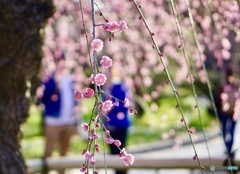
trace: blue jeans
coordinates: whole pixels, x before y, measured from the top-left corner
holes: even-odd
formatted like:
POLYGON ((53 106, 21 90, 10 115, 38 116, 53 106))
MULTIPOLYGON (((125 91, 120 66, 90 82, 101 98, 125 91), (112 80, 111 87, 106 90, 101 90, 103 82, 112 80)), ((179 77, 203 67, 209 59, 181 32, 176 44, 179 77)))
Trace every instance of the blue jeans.
POLYGON ((232 116, 225 114, 221 114, 220 120, 222 124, 222 133, 224 140, 226 148, 227 148, 227 152, 230 157, 233 157, 234 155, 232 151, 232 148, 234 140, 234 131, 236 123, 232 118, 232 116))
MULTIPOLYGON (((120 140, 121 142, 121 150, 124 146, 125 148, 127 138, 127 134, 128 132, 127 128, 117 128, 113 130, 112 129, 110 133, 113 138, 116 139, 120 140)), ((120 152, 120 151, 115 145, 111 144, 110 147, 111 154, 119 154, 120 152)), ((128 172, 125 170, 117 170, 116 169, 115 174, 125 174, 128 172)))

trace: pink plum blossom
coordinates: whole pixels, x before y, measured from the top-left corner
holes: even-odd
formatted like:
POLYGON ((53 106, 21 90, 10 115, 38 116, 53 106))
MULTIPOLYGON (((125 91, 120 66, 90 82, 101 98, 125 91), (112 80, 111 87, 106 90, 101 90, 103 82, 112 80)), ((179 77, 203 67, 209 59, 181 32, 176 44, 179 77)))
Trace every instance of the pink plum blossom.
POLYGON ((100 73, 99 73, 95 76, 94 80, 96 85, 99 86, 104 85, 105 81, 106 83, 107 77, 104 75, 106 74, 100 73))
POLYGON ((83 130, 88 131, 89 129, 89 125, 86 123, 82 123, 81 126, 83 129, 83 130))
POLYGON ((105 133, 108 135, 110 135, 110 131, 109 130, 105 130, 105 133))
POLYGON ((120 21, 119 24, 119 30, 120 32, 125 31, 128 29, 127 23, 124 21, 120 21))
POLYGON ((86 88, 86 92, 84 94, 85 99, 86 98, 90 98, 94 96, 94 90, 90 88, 86 88))
POLYGON ((84 173, 86 171, 86 167, 85 166, 80 168, 80 172, 84 173))
POLYGON ((130 154, 127 154, 122 158, 125 165, 128 166, 132 165, 134 161, 134 156, 130 154))
POLYGON ((119 102, 117 100, 112 104, 115 106, 119 106, 119 102))
POLYGON ((92 155, 89 151, 86 151, 85 153, 85 157, 88 159, 90 159, 92 155))
POLYGON ((107 111, 111 110, 112 106, 113 106, 113 102, 110 100, 106 100, 106 101, 102 103, 102 109, 103 111, 107 111))
POLYGON ((119 157, 122 158, 126 156, 127 152, 125 148, 122 148, 122 149, 119 154, 119 157))
POLYGON ((91 138, 95 139, 96 140, 100 138, 100 137, 95 131, 91 131, 90 135, 88 136, 91 138))
POLYGON ((108 68, 112 66, 112 61, 113 63, 112 59, 107 56, 102 56, 102 61, 101 59, 100 63, 103 67, 104 68, 108 68))
POLYGON ((78 90, 75 90, 74 93, 74 100, 79 101, 83 98, 83 97, 82 93, 78 90))
POLYGON ((85 155, 86 151, 87 150, 83 150, 81 154, 84 155, 85 155))
POLYGON ((99 51, 101 51, 103 47, 103 41, 99 39, 94 39, 91 44, 92 49, 98 52, 99 51))
POLYGON ((136 111, 132 108, 129 108, 128 110, 128 114, 131 115, 135 114, 136 111))
POLYGON ((92 155, 89 160, 91 161, 89 162, 93 165, 94 165, 96 161, 93 155, 92 155))
POLYGON ((119 26, 117 22, 114 21, 114 22, 109 23, 108 31, 113 32, 115 32, 119 30, 119 26))
POLYGON ((121 146, 121 142, 118 140, 114 140, 114 142, 113 142, 115 146, 120 147, 121 146))
POLYGON ((189 133, 192 134, 194 133, 194 130, 190 129, 189 128, 189 133))
POLYGON ((113 144, 114 142, 115 141, 111 138, 105 138, 104 141, 108 144, 113 144))
POLYGON ((100 148, 98 144, 95 144, 95 148, 96 152, 100 153, 100 148))
POLYGON ((126 156, 127 152, 125 148, 122 148, 122 149, 119 154, 119 157, 122 158, 126 156))
POLYGON ((108 23, 107 23, 103 25, 103 29, 107 31, 109 31, 110 24, 108 23))
POLYGON ((93 139, 97 140, 98 139, 101 137, 97 134, 94 134, 93 139))
POLYGON ((124 100, 124 107, 129 107, 130 106, 130 102, 128 98, 126 97, 124 100))
POLYGON ((102 152, 101 151, 100 147, 95 147, 96 152, 98 153, 102 152))

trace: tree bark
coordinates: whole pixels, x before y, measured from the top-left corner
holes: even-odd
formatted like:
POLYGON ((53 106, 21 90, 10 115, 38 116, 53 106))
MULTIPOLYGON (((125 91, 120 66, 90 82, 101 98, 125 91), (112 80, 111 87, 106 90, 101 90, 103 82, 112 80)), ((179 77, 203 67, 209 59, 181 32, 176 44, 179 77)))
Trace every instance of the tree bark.
POLYGON ((0 78, 0 162, 0 174, 23 174, 28 173, 24 160, 20 150, 21 131, 20 130, 21 124, 27 119, 30 100, 25 94, 28 89, 27 82, 32 84, 31 87, 31 91, 35 91, 38 81, 38 75, 40 68, 41 60, 42 56, 41 53, 42 39, 40 30, 45 24, 48 18, 53 14, 54 8, 52 0, 0 0, 0 78))

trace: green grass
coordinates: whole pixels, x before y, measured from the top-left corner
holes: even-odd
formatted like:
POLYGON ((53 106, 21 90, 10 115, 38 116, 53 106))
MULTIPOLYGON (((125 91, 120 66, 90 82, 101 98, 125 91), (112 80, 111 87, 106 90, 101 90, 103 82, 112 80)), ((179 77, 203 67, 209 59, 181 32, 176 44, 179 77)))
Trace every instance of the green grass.
MULTIPOLYGON (((162 135, 168 134, 170 138, 174 137, 174 133, 177 134, 182 132, 186 132, 186 128, 185 128, 183 123, 180 123, 181 115, 178 109, 176 109, 176 99, 172 95, 168 88, 156 104, 159 106, 157 110, 151 109, 151 104, 147 102, 140 98, 135 98, 141 105, 145 111, 142 117, 132 116, 132 120, 133 124, 130 130, 128 141, 128 145, 135 145, 148 142, 158 141, 162 139, 162 135)), ((29 112, 30 115, 26 122, 23 126, 24 137, 22 141, 22 152, 26 159, 34 158, 38 158, 42 157, 44 145, 44 138, 42 135, 42 120, 41 113, 36 106, 32 106, 29 112)), ((195 100, 190 94, 187 90, 181 90, 181 105, 185 115, 189 123, 189 127, 195 127, 197 131, 201 131, 201 125, 199 121, 198 113, 196 108, 194 108, 195 104, 195 100)), ((69 154, 80 154, 86 146, 86 142, 84 138, 77 134, 72 137, 71 144, 69 151, 69 154)), ((205 127, 209 127, 215 124, 214 118, 208 114, 205 100, 199 100, 199 107, 201 112, 202 118, 203 123, 205 127)), ((89 121, 94 103, 94 99, 84 99, 81 104, 83 107, 82 112, 82 116, 84 123, 89 121)), ((54 155, 58 155, 55 150, 54 155)), ((101 147, 102 147, 102 143, 99 143, 101 147)))
POLYGON ((36 107, 38 106, 32 105, 30 108, 29 112, 29 116, 26 122, 25 123, 22 128, 24 132, 23 138, 25 139, 37 137, 42 135, 42 116, 40 110, 36 107))

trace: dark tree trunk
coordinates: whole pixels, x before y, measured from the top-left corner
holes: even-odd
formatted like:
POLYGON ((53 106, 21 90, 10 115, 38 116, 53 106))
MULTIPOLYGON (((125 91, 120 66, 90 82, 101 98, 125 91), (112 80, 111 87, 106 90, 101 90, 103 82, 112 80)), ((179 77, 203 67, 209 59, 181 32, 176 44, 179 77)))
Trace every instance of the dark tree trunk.
POLYGON ((42 39, 40 29, 43 27, 47 20, 53 13, 54 9, 52 0, 0 0, 0 174, 23 174, 28 173, 23 157, 20 151, 20 143, 21 135, 20 126, 26 119, 28 115, 29 103, 29 98, 25 97, 25 94, 27 90, 27 82, 32 84, 32 91, 35 91, 38 82, 37 74, 38 76, 41 60, 41 51, 42 39))

